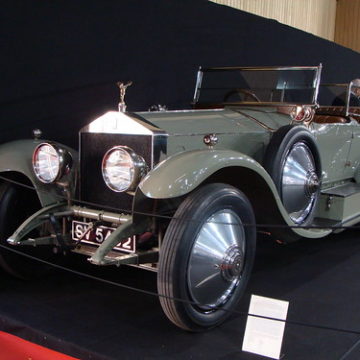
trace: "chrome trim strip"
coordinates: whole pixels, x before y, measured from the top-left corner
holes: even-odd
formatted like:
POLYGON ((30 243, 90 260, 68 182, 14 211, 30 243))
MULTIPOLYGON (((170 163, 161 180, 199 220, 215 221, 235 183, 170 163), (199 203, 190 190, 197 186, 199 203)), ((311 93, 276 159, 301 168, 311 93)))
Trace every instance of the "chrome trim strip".
POLYGON ((317 68, 316 73, 314 80, 314 86, 315 90, 313 96, 313 101, 311 101, 315 104, 317 104, 317 99, 319 91, 320 81, 322 69, 322 64, 321 62, 317 68))
POLYGON ((246 113, 239 110, 235 111, 237 112, 245 117, 253 121, 260 126, 265 129, 271 132, 275 132, 277 130, 268 126, 262 122, 258 120, 254 117, 246 113))
POLYGON ((274 66, 246 67, 214 67, 202 68, 201 70, 204 72, 209 71, 207 72, 216 71, 237 70, 241 70, 254 71, 258 70, 259 71, 280 70, 316 70, 318 69, 320 65, 318 66, 274 66))
MULTIPOLYGON (((132 118, 136 121, 136 119, 145 126, 149 126, 149 127, 152 132, 151 146, 152 146, 151 159, 150 170, 159 162, 166 157, 167 151, 167 143, 168 133, 150 122, 150 121, 141 116, 139 113, 130 113, 132 118)), ((148 114, 145 111, 144 114, 148 114)))
POLYGON ((349 116, 349 109, 351 93, 352 81, 351 81, 348 86, 347 88, 346 95, 345 112, 345 116, 349 116))
MULTIPOLYGON (((348 85, 346 96, 346 101, 345 116, 349 116, 353 115, 355 116, 359 116, 359 114, 351 112, 350 110, 352 110, 349 108, 354 108, 358 106, 350 106, 351 98, 351 91, 353 84, 357 79, 353 79, 348 85)), ((360 98, 356 95, 356 96, 358 99, 360 98)))
MULTIPOLYGON (((215 112, 224 111, 224 109, 223 108, 207 109, 196 109, 191 108, 191 109, 173 110, 167 110, 166 112, 162 112, 162 113, 169 114, 176 113, 180 113, 205 112, 215 112)), ((152 113, 146 112, 138 112, 137 115, 139 115, 141 117, 140 115, 145 114, 143 115, 150 114, 157 114, 154 112, 150 112, 152 113)))
POLYGON ((203 78, 203 72, 201 66, 200 66, 198 71, 197 74, 197 78, 196 82, 195 91, 193 99, 193 102, 194 104, 198 102, 200 94, 200 88, 203 78))
POLYGON ((82 147, 81 144, 81 140, 82 136, 81 135, 81 130, 78 134, 79 139, 78 142, 78 151, 79 155, 78 164, 78 188, 79 192, 78 194, 80 199, 82 192, 82 170, 81 172, 82 166, 81 167, 82 160, 82 156, 81 151, 82 147))
POLYGON ((321 83, 320 86, 329 87, 333 86, 334 87, 347 87, 348 85, 348 83, 321 83))
POLYGON ((243 108, 244 106, 253 107, 267 106, 268 107, 281 107, 281 106, 285 107, 290 105, 305 106, 307 106, 312 107, 316 105, 312 103, 306 103, 302 104, 298 102, 234 102, 230 103, 221 103, 227 107, 234 106, 238 106, 243 108))

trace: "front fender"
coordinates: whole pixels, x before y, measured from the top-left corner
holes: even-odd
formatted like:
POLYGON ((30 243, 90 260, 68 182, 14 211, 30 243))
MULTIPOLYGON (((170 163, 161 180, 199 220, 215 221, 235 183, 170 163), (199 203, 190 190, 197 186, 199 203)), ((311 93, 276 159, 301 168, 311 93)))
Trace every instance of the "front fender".
POLYGON ((156 199, 171 198, 185 195, 197 187, 206 179, 216 172, 227 167, 243 167, 251 169, 260 175, 271 189, 275 196, 280 201, 274 184, 271 178, 262 166, 252 158, 239 152, 228 150, 197 150, 195 151, 183 152, 168 158, 162 162, 150 172, 147 175, 139 185, 140 189, 147 197, 156 199))
MULTIPOLYGON (((170 157, 159 164, 151 171, 147 175, 140 184, 139 188, 146 197, 153 199, 166 199, 178 197, 185 195, 197 188, 202 183, 214 174, 221 170, 228 168, 245 168, 249 170, 262 180, 264 186, 269 189, 277 210, 284 223, 290 226, 295 225, 288 215, 282 203, 274 183, 270 176, 262 166, 252 158, 242 153, 230 150, 210 150, 199 150, 180 153, 170 157)), ((332 232, 327 229, 322 230, 318 229, 312 229, 294 228, 291 230, 300 236, 314 238, 322 237, 332 232)))
MULTIPOLYGON (((19 140, 6 143, 0 145, 0 173, 6 177, 6 173, 19 173, 28 178, 36 190, 42 206, 46 206, 60 201, 64 201, 64 196, 63 187, 58 184, 44 184, 37 179, 32 167, 32 155, 37 145, 43 142, 47 142, 44 140, 19 140)), ((76 151, 58 143, 58 145, 66 149, 71 153, 73 160, 73 166, 71 172, 68 176, 68 180, 70 191, 70 196, 73 197, 75 189, 76 175, 78 164, 78 155, 76 151)))

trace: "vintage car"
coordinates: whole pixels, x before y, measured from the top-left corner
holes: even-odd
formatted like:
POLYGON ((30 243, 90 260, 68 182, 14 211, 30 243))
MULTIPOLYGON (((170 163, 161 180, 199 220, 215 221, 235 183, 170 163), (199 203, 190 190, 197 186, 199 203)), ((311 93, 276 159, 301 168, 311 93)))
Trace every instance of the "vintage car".
POLYGON ((41 133, 34 130, 34 139, 10 142, 0 145, 0 217, 1 265, 12 274, 24 277, 42 269, 39 264, 9 250, 13 248, 50 259, 54 254, 82 254, 93 265, 131 265, 157 272, 158 292, 163 311, 172 322, 185 330, 198 331, 219 325, 232 313, 245 290, 251 273, 255 252, 257 231, 268 231, 276 241, 287 243, 302 237, 317 239, 339 230, 340 226, 351 225, 360 221, 360 128, 358 123, 360 108, 352 102, 357 99, 358 79, 346 84, 320 84, 321 65, 294 67, 250 67, 200 68, 197 78, 192 110, 177 111, 127 112, 124 100, 127 84, 119 84, 121 94, 119 111, 109 111, 80 130, 79 152, 53 141, 40 139, 41 133))

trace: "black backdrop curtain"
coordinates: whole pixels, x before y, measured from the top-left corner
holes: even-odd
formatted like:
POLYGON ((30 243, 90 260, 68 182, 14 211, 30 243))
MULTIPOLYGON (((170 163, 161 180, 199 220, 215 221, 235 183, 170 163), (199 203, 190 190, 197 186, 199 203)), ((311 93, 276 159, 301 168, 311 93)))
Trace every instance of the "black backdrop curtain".
POLYGON ((61 141, 76 147, 78 129, 106 110, 116 109, 119 95, 115 83, 119 80, 131 80, 135 83, 128 90, 126 100, 130 111, 146 110, 151 104, 165 104, 171 109, 188 108, 193 95, 196 71, 199 66, 292 65, 316 65, 322 62, 324 66, 323 80, 329 82, 343 82, 359 76, 360 55, 348 49, 277 22, 203 0, 86 0, 68 1, 56 0, 48 1, 2 0, 0 8, 1 83, 0 88, 0 142, 31 136, 32 128, 42 128, 45 138, 61 141))

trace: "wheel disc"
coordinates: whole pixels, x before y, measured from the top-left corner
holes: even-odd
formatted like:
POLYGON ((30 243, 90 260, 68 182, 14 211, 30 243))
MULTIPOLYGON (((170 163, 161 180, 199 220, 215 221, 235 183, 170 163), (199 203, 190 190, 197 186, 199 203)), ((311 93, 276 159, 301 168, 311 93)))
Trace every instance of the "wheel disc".
POLYGON ((316 166, 314 158, 311 151, 307 145, 301 141, 293 145, 284 161, 282 169, 281 192, 283 203, 291 218, 296 223, 300 223, 304 221, 311 211, 316 198, 318 187, 319 189, 319 180, 316 171, 316 166))
POLYGON ((240 280, 244 266, 245 250, 245 236, 243 224, 237 214, 231 210, 226 209, 217 212, 208 218, 199 231, 194 243, 189 260, 187 277, 188 287, 192 300, 198 303, 201 309, 206 310, 213 306, 219 306, 225 303, 229 299, 240 280))

